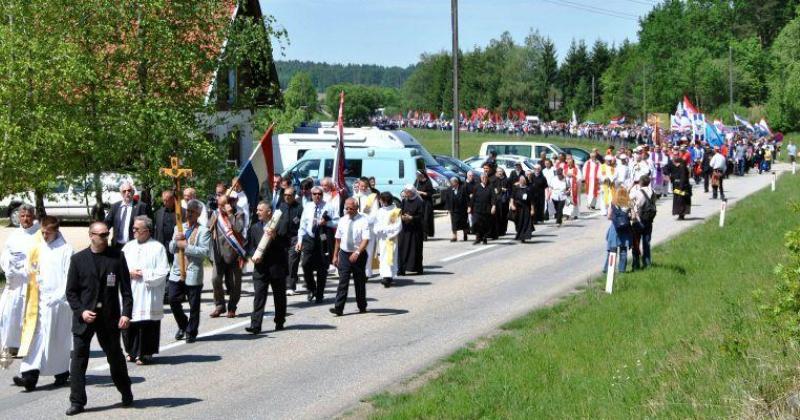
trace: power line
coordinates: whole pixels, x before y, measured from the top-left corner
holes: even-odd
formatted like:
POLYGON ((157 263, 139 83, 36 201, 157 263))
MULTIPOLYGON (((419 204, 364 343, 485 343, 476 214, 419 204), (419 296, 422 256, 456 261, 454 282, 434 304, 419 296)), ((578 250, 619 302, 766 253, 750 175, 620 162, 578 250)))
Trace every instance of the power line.
POLYGON ((637 0, 624 0, 626 1, 637 4, 645 5, 650 6, 655 6, 659 3, 656 1, 657 2, 652 2, 637 0))
POLYGON ((607 13, 610 13, 633 18, 638 18, 638 16, 633 14, 618 11, 611 9, 607 9, 591 5, 589 5, 573 1, 567 0, 556 0, 558 1, 576 7, 595 10, 596 11, 607 13))
POLYGON ((541 1, 564 7, 585 11, 591 13, 632 21, 637 21, 638 17, 634 19, 635 15, 624 14, 604 9, 598 9, 583 5, 577 4, 572 4, 564 3, 558 0, 543 0, 541 1))

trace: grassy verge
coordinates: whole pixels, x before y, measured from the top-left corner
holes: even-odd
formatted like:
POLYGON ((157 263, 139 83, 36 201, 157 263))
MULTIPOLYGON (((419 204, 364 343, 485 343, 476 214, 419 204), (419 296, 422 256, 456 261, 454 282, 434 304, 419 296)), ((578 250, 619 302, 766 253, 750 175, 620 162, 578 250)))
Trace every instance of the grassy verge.
MULTIPOLYGON (((547 137, 541 136, 531 136, 521 137, 498 134, 492 134, 460 132, 460 146, 461 158, 464 159, 478 154, 482 142, 489 141, 527 141, 552 143, 561 146, 565 146, 580 147, 590 152, 593 147, 601 148, 605 148, 606 143, 602 141, 596 141, 580 139, 570 139, 554 136, 547 137)), ((449 155, 451 152, 451 139, 452 133, 449 131, 444 131, 421 129, 405 129, 423 144, 427 150, 434 154, 444 154, 449 155)))
POLYGON ((764 316, 759 313, 755 290, 772 291, 776 281, 771 269, 784 258, 783 233, 798 224, 798 217, 787 209, 786 197, 800 197, 800 186, 794 177, 784 176, 779 182, 779 194, 764 190, 729 210, 725 228, 720 230, 716 217, 654 250, 655 268, 619 277, 613 296, 604 295, 599 282, 551 307, 536 311, 503 327, 504 332, 482 345, 467 347, 450 356, 443 374, 416 390, 405 394, 385 393, 372 398, 375 418, 703 418, 762 417, 771 403, 781 399, 796 381, 800 355, 777 340, 764 316))

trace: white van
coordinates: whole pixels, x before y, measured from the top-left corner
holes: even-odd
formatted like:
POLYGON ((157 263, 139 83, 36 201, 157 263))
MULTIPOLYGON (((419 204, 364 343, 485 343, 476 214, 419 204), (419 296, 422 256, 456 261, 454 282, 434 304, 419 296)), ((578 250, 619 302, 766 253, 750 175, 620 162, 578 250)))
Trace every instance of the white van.
POLYGON ((564 151, 554 144, 550 143, 533 142, 511 141, 492 141, 482 143, 479 156, 488 156, 493 150, 499 155, 519 155, 536 160, 538 160, 542 152, 546 153, 547 158, 552 160, 564 151))
MULTIPOLYGON (((279 134, 273 138, 273 153, 276 172, 282 172, 303 157, 306 152, 317 149, 335 148, 338 137, 338 129, 334 127, 323 127, 314 129, 303 129, 293 133, 285 133, 279 134)), ((344 139, 345 145, 348 149, 359 148, 376 148, 386 149, 395 148, 400 149, 405 148, 417 150, 418 154, 424 161, 426 166, 431 168, 440 166, 431 154, 412 136, 404 131, 396 130, 384 130, 374 127, 366 127, 364 128, 344 128, 344 139)), ((442 174, 448 177, 455 174, 442 174)))
MULTIPOLYGON (((414 184, 416 177, 416 171, 426 171, 425 162, 417 150, 408 149, 363 148, 347 149, 345 160, 345 176, 348 185, 352 185, 357 178, 363 177, 375 177, 376 187, 379 191, 388 191, 398 198, 405 184, 414 184)), ((304 154, 302 158, 283 172, 282 176, 291 180, 296 185, 306 178, 313 178, 317 184, 321 178, 332 176, 335 153, 335 149, 327 148, 325 149, 313 149, 304 154)), ((434 203, 438 202, 438 197, 434 197, 434 203)))

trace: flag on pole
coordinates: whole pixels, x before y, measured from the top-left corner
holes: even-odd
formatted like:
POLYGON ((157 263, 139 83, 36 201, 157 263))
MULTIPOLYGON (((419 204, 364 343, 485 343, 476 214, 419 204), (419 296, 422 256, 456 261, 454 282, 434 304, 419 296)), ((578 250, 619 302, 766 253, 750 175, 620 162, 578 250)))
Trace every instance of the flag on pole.
POLYGON ((336 155, 334 159, 332 179, 336 194, 340 194, 342 201, 346 196, 347 190, 345 176, 345 157, 343 115, 344 99, 345 95, 342 90, 340 93, 340 100, 337 124, 338 132, 338 137, 336 147, 336 155))
POLYGON ((577 127, 578 125, 578 123, 575 111, 573 109, 572 113, 571 126, 573 127, 577 127))
POLYGON ((741 125, 743 125, 752 131, 756 131, 753 125, 743 118, 739 116, 735 113, 734 116, 735 121, 741 125))
POLYGON ((686 95, 684 95, 683 103, 683 107, 686 112, 689 115, 690 119, 693 114, 700 114, 699 110, 695 107, 686 95))
POLYGON ((718 129, 715 124, 705 124, 705 139, 711 147, 717 146, 721 147, 725 141, 725 137, 718 129))
POLYGON ((274 128, 274 123, 270 125, 253 151, 248 161, 242 166, 238 176, 238 181, 247 197, 249 203, 257 203, 259 191, 262 185, 266 183, 268 189, 271 193, 273 186, 272 178, 274 174, 274 166, 272 136, 274 128))
POLYGON ((762 116, 762 118, 758 124, 757 124, 760 129, 764 131, 768 134, 772 134, 771 130, 768 125, 765 119, 762 116))

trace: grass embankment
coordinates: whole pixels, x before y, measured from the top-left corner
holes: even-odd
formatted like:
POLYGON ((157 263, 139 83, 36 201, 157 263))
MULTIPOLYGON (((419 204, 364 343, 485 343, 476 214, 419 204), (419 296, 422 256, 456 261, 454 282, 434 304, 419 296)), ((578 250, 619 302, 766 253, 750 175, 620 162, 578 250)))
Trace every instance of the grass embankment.
POLYGON ((471 345, 450 356, 441 375, 409 394, 384 393, 372 399, 376 417, 395 418, 698 418, 763 417, 768 404, 781 399, 795 385, 800 357, 796 349, 786 348, 771 332, 771 326, 759 311, 754 291, 761 289, 771 293, 777 280, 772 273, 774 265, 784 259, 783 232, 796 227, 799 218, 787 208, 786 197, 800 197, 800 183, 790 175, 780 179, 777 193, 764 190, 729 210, 724 230, 719 228, 716 217, 654 250, 655 267, 644 271, 626 274, 618 278, 613 296, 603 294, 601 281, 549 308, 538 310, 503 327, 503 332, 479 346, 471 345))
MULTIPOLYGON (((557 136, 528 136, 522 137, 499 134, 460 132, 460 158, 465 159, 478 154, 482 142, 489 141, 523 141, 551 143, 561 146, 579 147, 589 151, 595 147, 604 149, 608 143, 601 141, 597 141, 581 139, 570 139, 557 136)), ((423 144, 428 151, 434 154, 451 155, 451 131, 445 131, 422 129, 405 129, 423 144)))

